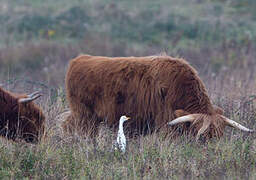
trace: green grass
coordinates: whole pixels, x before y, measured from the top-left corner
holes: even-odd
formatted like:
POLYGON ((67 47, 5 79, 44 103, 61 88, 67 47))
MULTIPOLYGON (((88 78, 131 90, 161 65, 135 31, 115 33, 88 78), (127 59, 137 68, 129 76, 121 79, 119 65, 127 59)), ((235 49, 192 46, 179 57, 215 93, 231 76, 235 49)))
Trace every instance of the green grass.
MULTIPOLYGON (((224 135, 221 139, 213 139, 207 143, 195 142, 194 137, 183 136, 176 138, 164 138, 161 134, 155 133, 151 135, 141 136, 135 139, 128 139, 128 146, 125 154, 115 151, 113 152, 111 148, 113 142, 116 137, 116 132, 114 132, 104 125, 101 125, 99 134, 94 140, 87 137, 82 138, 76 135, 72 136, 67 136, 63 134, 59 124, 66 118, 59 115, 67 109, 67 104, 64 91, 61 87, 56 93, 47 96, 47 90, 44 90, 45 97, 38 102, 46 115, 47 137, 42 140, 38 145, 33 145, 22 142, 14 142, 0 139, 0 178, 5 179, 20 179, 24 178, 35 179, 142 179, 235 179, 253 179, 256 174, 256 146, 255 135, 241 132, 237 130, 227 127, 224 135)), ((255 108, 255 104, 251 96, 245 96, 247 89, 243 89, 241 93, 231 94, 229 89, 225 88, 229 79, 224 79, 224 83, 219 85, 220 87, 211 88, 216 83, 213 79, 206 82, 212 98, 215 103, 223 108, 227 117, 231 118, 252 129, 256 129, 255 122, 256 113, 255 108)), ((240 87, 232 87, 233 83, 228 85, 234 93, 239 91, 240 87)), ((22 87, 24 82, 14 83, 15 87, 22 87)), ((37 89, 40 87, 37 83, 32 86, 37 89)), ((246 82, 242 82, 242 86, 245 86, 246 82)), ((26 86, 29 90, 34 89, 26 86)), ((10 84, 10 88, 14 85, 10 84)))
POLYGON ((255 19, 256 18, 253 7, 256 6, 253 1, 248 1, 244 3, 239 3, 235 1, 231 3, 212 1, 198 3, 190 1, 165 0, 157 1, 120 1, 116 2, 110 1, 106 2, 84 0, 68 1, 21 1, 10 1, 2 0, 3 6, 6 10, 2 12, 0 21, 4 24, 1 27, 2 32, 5 32, 5 37, 13 43, 25 41, 26 39, 33 40, 48 38, 55 40, 72 39, 78 40, 82 38, 86 38, 87 33, 100 32, 116 41, 123 39, 132 43, 147 44, 164 47, 167 44, 171 44, 172 40, 181 35, 181 40, 191 40, 198 44, 212 43, 216 44, 225 37, 228 40, 234 40, 239 42, 246 38, 254 40, 256 35, 255 26, 256 26, 255 19), (48 30, 54 30, 55 34, 50 37, 46 34, 48 30), (247 7, 247 11, 243 10, 247 7))
POLYGON ((136 140, 130 140, 127 153, 123 155, 119 152, 111 152, 111 144, 108 136, 99 140, 95 143, 78 138, 80 137, 61 138, 57 141, 53 139, 54 133, 46 141, 38 145, 18 144, 7 142, 1 142, 0 146, 1 150, 0 157, 0 177, 17 179, 26 177, 36 179, 55 178, 62 178, 75 179, 79 178, 108 179, 132 179, 151 178, 190 179, 194 179, 198 178, 202 179, 209 178, 213 179, 220 178, 252 178, 256 175, 255 170, 256 157, 255 152, 255 144, 251 138, 243 138, 240 135, 235 138, 224 138, 219 141, 206 144, 198 144, 192 139, 182 137, 175 140, 168 139, 162 140, 155 134, 150 136, 142 137, 136 140))

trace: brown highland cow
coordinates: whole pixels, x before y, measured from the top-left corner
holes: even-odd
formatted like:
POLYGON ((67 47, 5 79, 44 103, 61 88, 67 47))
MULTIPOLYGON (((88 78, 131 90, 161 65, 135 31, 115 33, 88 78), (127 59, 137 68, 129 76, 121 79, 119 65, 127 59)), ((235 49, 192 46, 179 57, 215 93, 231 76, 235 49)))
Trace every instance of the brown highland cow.
POLYGON ((133 119, 126 124, 128 132, 136 132, 142 134, 148 133, 154 131, 173 129, 183 132, 191 133, 197 137, 209 138, 222 136, 226 125, 248 132, 253 131, 223 116, 223 110, 213 105, 208 97, 206 89, 203 83, 200 79, 195 69, 188 64, 185 60, 164 56, 138 57, 103 57, 97 56, 83 55, 71 60, 66 77, 66 82, 67 98, 71 109, 71 113, 62 126, 67 133, 71 133, 76 131, 82 135, 85 133, 91 135, 96 135, 100 122, 104 122, 110 127, 117 127, 120 116, 125 115, 129 116, 133 119))
POLYGON ((41 96, 38 92, 32 93, 34 94, 28 95, 14 94, 6 91, 0 87, 0 136, 2 136, 15 141, 17 137, 23 139, 27 142, 31 143, 35 143, 39 141, 41 136, 44 131, 44 124, 45 118, 41 110, 37 105, 32 102, 36 99, 41 96))

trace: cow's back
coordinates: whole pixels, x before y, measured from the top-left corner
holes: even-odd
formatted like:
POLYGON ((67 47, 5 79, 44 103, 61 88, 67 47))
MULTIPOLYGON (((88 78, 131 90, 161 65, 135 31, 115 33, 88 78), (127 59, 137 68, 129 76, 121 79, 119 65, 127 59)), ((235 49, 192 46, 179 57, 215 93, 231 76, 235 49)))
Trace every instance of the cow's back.
MULTIPOLYGON (((199 93, 195 91, 205 92, 205 89, 196 72, 187 62, 181 59, 172 58, 168 56, 153 57, 115 57, 117 58, 94 56, 84 55, 76 58, 71 61, 67 72, 66 81, 67 97, 70 104, 71 111, 74 118, 82 120, 80 126, 91 126, 87 124, 93 123, 96 127, 102 121, 106 121, 109 126, 114 126, 118 124, 118 120, 121 115, 127 115, 132 117, 134 121, 127 122, 127 126, 133 129, 142 130, 146 127, 154 130, 155 126, 161 127, 174 117, 174 110, 182 107, 184 103, 187 107, 191 107, 190 102, 202 101, 202 97, 192 97, 199 93), (185 91, 190 90, 190 94, 185 91), (187 93, 191 97, 186 97, 187 93)), ((208 96, 203 98, 208 102, 208 96)))
POLYGON ((106 120, 110 126, 115 125, 115 120, 123 114, 129 115, 135 118, 135 116, 142 116, 136 118, 142 118, 147 114, 147 110, 145 109, 153 99, 152 88, 154 88, 152 82, 152 76, 149 72, 150 67, 152 62, 152 58, 111 58, 103 57, 81 56, 71 61, 67 74, 66 79, 67 98, 70 103, 71 110, 74 116, 78 118, 88 117, 95 118, 94 115, 97 115, 97 121, 101 121, 106 120))

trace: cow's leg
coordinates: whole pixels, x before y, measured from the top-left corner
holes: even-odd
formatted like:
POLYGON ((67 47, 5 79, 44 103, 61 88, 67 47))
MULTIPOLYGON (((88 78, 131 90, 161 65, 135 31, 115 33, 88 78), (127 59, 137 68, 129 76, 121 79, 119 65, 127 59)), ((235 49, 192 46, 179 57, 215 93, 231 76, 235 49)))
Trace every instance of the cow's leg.
POLYGON ((98 133, 98 128, 100 123, 99 118, 95 117, 97 116, 92 116, 88 118, 85 116, 79 118, 75 118, 71 113, 64 122, 63 121, 62 127, 65 134, 71 135, 75 133, 75 132, 79 134, 77 135, 84 136, 95 137, 98 133))
POLYGON ((72 115, 71 113, 62 124, 62 126, 61 124, 63 130, 65 134, 69 135, 74 134, 75 130, 75 120, 73 116, 72 115))
POLYGON ((100 119, 95 115, 93 115, 89 117, 88 116, 86 117, 82 117, 79 121, 76 127, 77 130, 79 135, 81 136, 85 136, 86 135, 93 138, 94 137, 98 134, 100 122, 100 119))

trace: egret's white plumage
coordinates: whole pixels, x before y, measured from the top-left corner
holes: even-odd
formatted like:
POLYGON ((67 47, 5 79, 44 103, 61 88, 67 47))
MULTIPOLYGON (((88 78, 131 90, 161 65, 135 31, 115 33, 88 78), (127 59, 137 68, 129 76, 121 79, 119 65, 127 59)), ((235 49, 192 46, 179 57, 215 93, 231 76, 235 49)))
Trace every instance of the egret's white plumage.
POLYGON ((116 141, 114 145, 115 145, 115 149, 119 149, 120 150, 124 153, 125 153, 126 147, 126 138, 124 134, 123 127, 123 123, 131 118, 126 116, 121 116, 119 123, 119 128, 117 137, 116 141))

